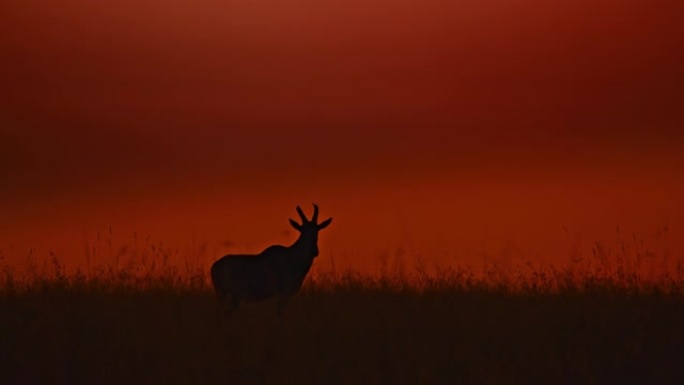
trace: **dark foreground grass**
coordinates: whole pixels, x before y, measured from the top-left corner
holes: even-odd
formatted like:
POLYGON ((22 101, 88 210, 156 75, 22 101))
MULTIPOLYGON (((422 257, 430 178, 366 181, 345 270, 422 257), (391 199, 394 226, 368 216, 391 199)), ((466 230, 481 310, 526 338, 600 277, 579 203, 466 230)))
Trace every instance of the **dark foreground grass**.
POLYGON ((281 384, 430 384, 434 383, 467 384, 627 384, 681 383, 684 360, 684 298, 680 291, 651 287, 631 288, 608 284, 553 290, 510 290, 505 287, 452 284, 414 286, 390 285, 351 276, 334 282, 311 282, 294 298, 281 321, 276 318, 275 304, 269 301, 242 307, 229 322, 217 322, 214 294, 205 285, 194 287, 161 282, 138 288, 93 280, 43 282, 20 288, 5 286, 0 296, 0 382, 4 384, 82 383, 97 384, 232 384, 276 383, 281 384))

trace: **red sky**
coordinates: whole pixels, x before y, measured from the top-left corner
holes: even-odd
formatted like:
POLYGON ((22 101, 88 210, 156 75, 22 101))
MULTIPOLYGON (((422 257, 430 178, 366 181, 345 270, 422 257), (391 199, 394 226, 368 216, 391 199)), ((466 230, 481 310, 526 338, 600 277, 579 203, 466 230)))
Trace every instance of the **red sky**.
POLYGON ((322 254, 360 266, 380 252, 402 247, 440 262, 447 253, 468 262, 484 251, 498 255, 513 243, 529 258, 548 262, 566 256, 570 241, 562 226, 570 228, 574 242, 614 241, 616 225, 650 240, 661 226, 668 225, 671 239, 654 243, 682 257, 684 233, 683 181, 684 115, 684 6, 680 1, 412 0, 389 1, 239 0, 181 0, 103 1, 8 0, 0 8, 0 248, 12 260, 21 260, 29 247, 51 250, 78 264, 85 237, 110 226, 123 245, 134 230, 168 243, 187 244, 194 238, 210 242, 215 253, 257 251, 271 243, 291 242, 293 234, 284 232, 297 204, 320 203, 323 214, 336 218, 322 239, 322 254))

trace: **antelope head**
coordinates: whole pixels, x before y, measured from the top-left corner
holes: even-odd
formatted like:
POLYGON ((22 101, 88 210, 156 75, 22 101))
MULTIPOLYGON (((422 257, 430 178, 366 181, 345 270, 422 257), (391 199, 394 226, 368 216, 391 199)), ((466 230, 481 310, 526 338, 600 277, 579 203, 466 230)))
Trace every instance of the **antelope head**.
POLYGON ((314 257, 318 256, 319 252, 317 244, 318 236, 318 232, 331 224, 333 218, 330 218, 318 224, 318 206, 313 203, 314 211, 311 220, 308 220, 301 208, 297 205, 296 209, 300 217, 302 222, 301 224, 290 218, 289 220, 292 227, 297 230, 300 234, 299 238, 296 242, 303 252, 314 257))

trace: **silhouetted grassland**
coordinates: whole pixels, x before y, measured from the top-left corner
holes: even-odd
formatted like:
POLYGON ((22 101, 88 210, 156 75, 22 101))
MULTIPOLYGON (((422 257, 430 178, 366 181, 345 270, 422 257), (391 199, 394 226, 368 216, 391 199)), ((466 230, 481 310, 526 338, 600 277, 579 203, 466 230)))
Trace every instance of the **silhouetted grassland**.
POLYGON ((96 384, 153 383, 254 383, 331 384, 384 383, 401 384, 436 383, 503 384, 515 383, 574 384, 609 383, 675 383, 684 378, 681 372, 684 341, 684 286, 678 277, 661 276, 657 281, 645 282, 635 277, 562 271, 497 273, 481 280, 464 270, 451 270, 435 276, 422 272, 366 276, 351 272, 317 273, 308 278, 302 291, 294 298, 281 321, 277 319, 273 301, 244 305, 229 322, 217 321, 214 295, 200 270, 184 277, 172 269, 149 276, 111 270, 89 275, 61 274, 57 262, 53 274, 19 281, 6 271, 0 291, 0 373, 3 383, 89 383, 96 384))

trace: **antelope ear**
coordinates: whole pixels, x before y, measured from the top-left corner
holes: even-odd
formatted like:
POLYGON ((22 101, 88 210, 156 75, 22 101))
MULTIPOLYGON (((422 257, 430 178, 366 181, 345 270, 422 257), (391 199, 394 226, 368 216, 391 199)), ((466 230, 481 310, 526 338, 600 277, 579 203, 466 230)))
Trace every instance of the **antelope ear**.
POLYGON ((294 220, 290 218, 289 221, 292 227, 299 231, 301 231, 301 225, 299 224, 294 220))
POLYGON ((331 217, 318 225, 318 229, 320 230, 324 229, 329 226, 332 221, 333 218, 331 217))

